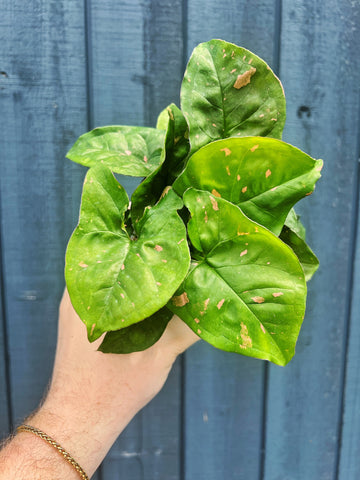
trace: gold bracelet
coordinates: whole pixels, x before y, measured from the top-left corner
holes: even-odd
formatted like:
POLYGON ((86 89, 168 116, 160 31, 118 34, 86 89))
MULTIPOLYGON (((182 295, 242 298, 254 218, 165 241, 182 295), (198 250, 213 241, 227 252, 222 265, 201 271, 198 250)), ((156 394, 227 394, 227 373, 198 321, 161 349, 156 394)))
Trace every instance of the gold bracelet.
POLYGON ((44 440, 56 449, 63 457, 66 461, 72 465, 75 470, 79 473, 80 477, 84 480, 89 480, 89 478, 81 467, 70 454, 53 439, 42 431, 36 428, 29 425, 24 424, 17 427, 17 432, 29 432, 34 434, 44 440))

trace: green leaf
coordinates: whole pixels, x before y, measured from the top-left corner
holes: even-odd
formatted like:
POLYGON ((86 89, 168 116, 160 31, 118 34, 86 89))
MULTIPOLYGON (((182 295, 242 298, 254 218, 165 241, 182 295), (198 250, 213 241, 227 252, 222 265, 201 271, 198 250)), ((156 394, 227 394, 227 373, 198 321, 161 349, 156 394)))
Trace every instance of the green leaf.
POLYGON ((197 253, 189 273, 168 306, 176 314, 199 336, 216 347, 224 350, 268 360, 283 366, 292 358, 305 310, 306 284, 303 271, 297 258, 290 248, 269 231, 247 218, 237 206, 203 191, 189 189, 184 195, 184 201, 192 216, 188 226, 188 236, 197 253))
POLYGON ((305 275, 306 281, 309 281, 317 270, 319 266, 319 261, 313 252, 310 248, 306 243, 304 238, 303 238, 290 228, 288 226, 284 225, 280 235, 280 239, 292 248, 292 249, 298 258, 303 268, 305 275))
POLYGON ((110 168, 113 172, 131 176, 146 176, 153 172, 163 161, 162 152, 164 144, 165 131, 144 127, 116 126, 108 126, 97 128, 79 137, 67 155, 67 158, 73 161, 89 167, 95 166, 101 164, 110 168))
POLYGON ((189 123, 190 133, 191 153, 212 141, 233 136, 268 136, 276 138, 281 138, 286 116, 285 111, 286 107, 283 89, 279 80, 264 61, 249 51, 230 43, 220 40, 212 40, 195 47, 187 67, 181 89, 181 107, 189 123))
POLYGON ((285 221, 285 225, 294 232, 298 236, 305 241, 306 237, 306 232, 305 228, 301 222, 300 220, 300 216, 296 214, 295 210, 291 209, 285 221))
POLYGON ((150 347, 158 341, 164 332, 168 323, 174 314, 165 307, 164 307, 146 319, 123 329, 106 333, 106 334, 98 350, 104 353, 110 353, 125 354, 144 350, 150 347))
MULTIPOLYGON (((188 127, 185 119, 180 109, 173 104, 170 104, 165 111, 167 116, 167 128, 165 140, 165 158, 162 164, 137 187, 132 196, 132 204, 131 211, 134 222, 141 217, 146 206, 153 205, 158 201, 162 192, 167 186, 171 185, 183 169, 190 148, 188 136, 188 127)), ((164 119, 161 125, 165 125, 164 119)))
POLYGON ((173 184, 174 190, 181 195, 187 188, 192 187, 211 192, 216 196, 222 197, 239 206, 248 217, 269 229, 276 234, 280 234, 283 225, 290 209, 299 200, 312 192, 319 177, 322 164, 322 160, 315 160, 298 149, 282 141, 269 138, 257 137, 246 137, 242 138, 232 138, 216 141, 202 148, 193 155, 188 161, 184 171, 173 184))
POLYGON ((75 230, 69 242, 66 257, 65 277, 73 306, 87 327, 89 340, 93 341, 106 331, 118 330, 140 321, 148 317, 165 305, 178 287, 188 271, 190 259, 185 226, 176 211, 182 207, 182 200, 171 190, 152 208, 147 210, 141 221, 137 224, 137 237, 129 237, 124 224, 124 213, 128 204, 127 195, 108 168, 99 166, 89 170, 84 183, 79 225, 75 230))

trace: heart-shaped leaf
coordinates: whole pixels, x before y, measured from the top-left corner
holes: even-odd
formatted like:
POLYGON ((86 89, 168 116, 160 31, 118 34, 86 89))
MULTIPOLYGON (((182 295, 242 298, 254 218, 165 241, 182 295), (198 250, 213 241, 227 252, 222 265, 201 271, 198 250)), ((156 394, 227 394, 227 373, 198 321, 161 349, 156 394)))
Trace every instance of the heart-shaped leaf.
POLYGON ((178 287, 188 271, 190 260, 185 227, 176 210, 182 207, 182 200, 170 189, 154 208, 148 209, 137 226, 137 237, 130 238, 124 224, 124 213, 128 204, 127 194, 107 167, 95 167, 89 170, 84 184, 79 224, 72 235, 67 250, 65 274, 71 300, 76 311, 87 326, 89 340, 93 341, 105 332, 121 329, 148 317, 165 305, 178 287))
POLYGON ((275 138, 281 138, 285 120, 285 99, 282 85, 266 63, 248 50, 222 40, 212 40, 196 46, 188 63, 181 89, 181 108, 185 115, 189 124, 190 133, 191 153, 212 141, 233 136, 269 136, 275 138))
MULTIPOLYGON (((188 127, 185 119, 180 109, 173 104, 170 104, 165 111, 168 119, 165 141, 165 150, 164 154, 165 158, 162 164, 137 187, 132 196, 132 205, 131 210, 133 221, 141 217, 146 206, 153 205, 157 202, 164 188, 172 184, 182 170, 190 148, 188 136, 188 127)), ((159 120, 161 126, 165 126, 165 121, 162 114, 159 120)))
POLYGON ((292 358, 305 310, 306 284, 303 271, 297 258, 290 248, 269 231, 247 218, 236 205, 203 191, 189 189, 184 195, 184 201, 192 216, 188 226, 188 234, 194 249, 195 259, 189 273, 168 306, 175 313, 195 332, 202 338, 218 348, 272 361, 283 366, 292 358))
POLYGON ((164 307, 156 312, 150 317, 142 321, 119 330, 106 333, 106 334, 98 350, 104 353, 110 353, 125 354, 144 350, 150 347, 158 341, 164 332, 168 323, 171 319, 173 315, 171 311, 166 308, 168 307, 164 307))
POLYGON ((224 198, 239 206, 248 217, 279 235, 289 211, 294 204, 302 198, 312 192, 319 177, 322 164, 321 160, 315 160, 300 150, 279 140, 260 137, 245 137, 243 138, 231 138, 214 142, 202 148, 190 157, 184 171, 173 184, 175 191, 181 195, 187 188, 192 187, 211 192, 216 196, 224 198))
POLYGON ((146 176, 153 172, 163 161, 162 150, 163 152, 165 132, 158 129, 143 127, 119 126, 109 126, 97 128, 79 137, 67 155, 68 158, 73 161, 89 167, 95 166, 101 164, 110 168, 113 172, 131 176, 146 176))

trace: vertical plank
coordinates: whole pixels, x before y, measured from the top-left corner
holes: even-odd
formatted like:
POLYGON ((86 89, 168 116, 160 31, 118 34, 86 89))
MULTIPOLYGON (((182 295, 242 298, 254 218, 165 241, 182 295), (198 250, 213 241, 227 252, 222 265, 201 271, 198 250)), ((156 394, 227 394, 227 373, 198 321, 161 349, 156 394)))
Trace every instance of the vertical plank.
MULTIPOLYGON (((116 0, 105 0, 101 2, 91 2, 89 14, 91 57, 92 122, 93 126, 112 124, 141 125, 155 126, 157 115, 169 102, 178 100, 182 70, 182 0, 170 2, 163 0, 150 1, 116 0)), ((177 362, 171 373, 165 388, 131 423, 115 444, 104 463, 102 469, 103 478, 110 479, 125 478, 137 480, 144 479, 178 479, 180 467, 180 418, 181 402, 180 387, 181 373, 180 362, 177 362)), ((123 177, 121 181, 130 194, 139 180, 123 177)))
POLYGON ((357 52, 360 44, 359 16, 360 4, 349 0, 321 2, 297 0, 283 3, 283 12, 280 75, 287 95, 288 116, 285 139, 303 149, 312 156, 325 158, 324 172, 315 195, 300 205, 299 211, 307 228, 309 242, 318 254, 321 268, 309 285, 308 306, 295 357, 286 368, 271 366, 268 396, 265 479, 272 480, 336 479, 345 351, 344 350, 350 287, 352 215, 357 166, 357 146, 360 64, 357 52))
POLYGON ((83 6, 79 3, 62 0, 23 2, 19 0, 1 0, 0 59, 1 82, 0 95, 0 109, 3 122, 0 131, 1 156, 0 161, 0 174, 3 262, 10 362, 11 397, 14 421, 18 422, 38 405, 49 379, 55 346, 58 304, 64 286, 63 273, 66 242, 77 218, 82 170, 64 159, 65 152, 78 135, 86 129, 86 104, 83 6))
MULTIPOLYGON (((261 472, 263 412, 263 401, 266 372, 264 362, 219 351, 202 341, 186 353, 185 390, 185 448, 185 478, 204 480, 259 478, 261 472)), ((220 5, 218 1, 188 0, 188 55, 198 43, 215 38, 221 38, 252 50, 271 65, 277 64, 274 56, 276 32, 276 0, 263 0, 255 3, 251 2, 227 0, 220 5)))
MULTIPOLYGON (((4 295, 2 276, 2 265, 1 256, 2 252, 1 245, 1 216, 0 218, 0 441, 9 434, 11 422, 10 413, 11 411, 9 403, 9 395, 7 377, 8 361, 6 353, 6 346, 5 342, 7 341, 6 336, 7 330, 5 322, 5 311, 3 299, 4 295)), ((0 193, 0 206, 1 204, 1 191, 0 193)))
MULTIPOLYGON (((359 323, 360 313, 360 204, 360 197, 358 193, 357 220, 357 230, 354 244, 355 248, 352 294, 348 346, 346 368, 346 380, 344 392, 344 403, 343 420, 341 442, 340 441, 341 449, 339 463, 339 480, 357 480, 360 475, 360 463, 359 459, 360 445, 360 327, 359 323)), ((359 189, 360 173, 360 162, 359 164, 357 180, 359 189)))

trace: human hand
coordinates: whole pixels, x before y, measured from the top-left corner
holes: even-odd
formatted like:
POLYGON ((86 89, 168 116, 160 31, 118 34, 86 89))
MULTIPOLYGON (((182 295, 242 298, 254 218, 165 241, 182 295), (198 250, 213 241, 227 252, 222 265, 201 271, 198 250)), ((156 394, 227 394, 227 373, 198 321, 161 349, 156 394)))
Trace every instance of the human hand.
MULTIPOLYGON (((45 432, 53 438, 73 456, 90 477, 93 474, 118 436, 135 414, 153 398, 161 389, 177 356, 199 339, 185 323, 175 316, 171 320, 159 341, 147 350, 128 354, 107 354, 97 351, 101 338, 92 344, 88 342, 85 327, 72 306, 67 290, 65 290, 60 306, 57 350, 52 379, 48 393, 42 406, 27 422, 45 432)), ((27 436, 27 442, 36 443, 40 456, 45 455, 47 462, 52 455, 55 463, 55 471, 59 474, 59 468, 64 469, 64 477, 57 478, 77 479, 77 474, 69 464, 59 458, 56 452, 43 441, 31 434, 23 433, 13 440, 21 443, 21 437, 27 436)), ((33 476, 37 479, 42 480, 41 476, 33 476)), ((49 466, 45 474, 49 476, 49 466)))

